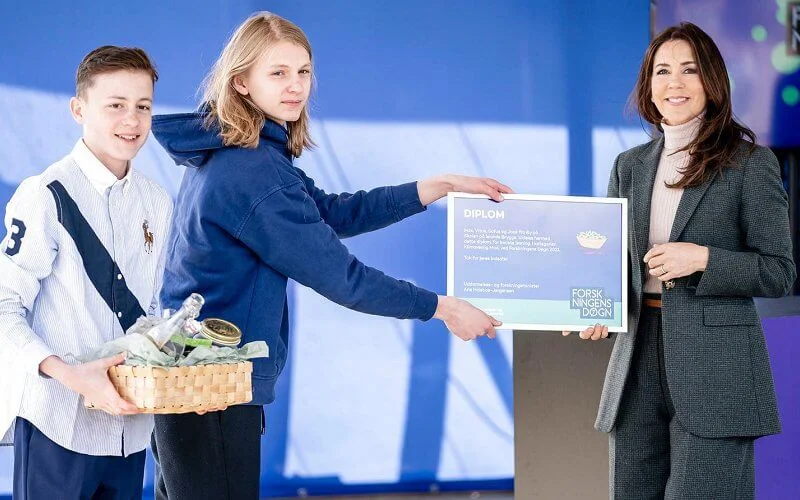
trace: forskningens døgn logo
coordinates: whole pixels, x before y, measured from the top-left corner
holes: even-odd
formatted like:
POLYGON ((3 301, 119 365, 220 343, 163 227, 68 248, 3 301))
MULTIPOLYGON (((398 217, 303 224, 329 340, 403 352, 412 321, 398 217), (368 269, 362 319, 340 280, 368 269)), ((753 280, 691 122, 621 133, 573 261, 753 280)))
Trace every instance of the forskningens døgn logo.
POLYGON ((605 320, 614 319, 615 314, 614 309, 614 299, 606 295, 604 288, 598 287, 571 287, 570 292, 570 309, 575 309, 579 310, 581 319, 605 320))

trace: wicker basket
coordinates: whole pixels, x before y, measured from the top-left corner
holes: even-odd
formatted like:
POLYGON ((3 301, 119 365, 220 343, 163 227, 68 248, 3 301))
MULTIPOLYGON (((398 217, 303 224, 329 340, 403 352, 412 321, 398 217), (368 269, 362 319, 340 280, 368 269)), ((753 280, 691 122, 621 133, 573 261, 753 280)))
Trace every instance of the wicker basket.
POLYGON ((251 381, 252 363, 248 361, 229 364, 214 364, 169 368, 149 366, 133 366, 119 365, 110 368, 108 374, 113 384, 122 398, 136 405, 145 413, 170 414, 184 413, 215 409, 224 406, 246 403, 252 401, 252 385, 251 381))

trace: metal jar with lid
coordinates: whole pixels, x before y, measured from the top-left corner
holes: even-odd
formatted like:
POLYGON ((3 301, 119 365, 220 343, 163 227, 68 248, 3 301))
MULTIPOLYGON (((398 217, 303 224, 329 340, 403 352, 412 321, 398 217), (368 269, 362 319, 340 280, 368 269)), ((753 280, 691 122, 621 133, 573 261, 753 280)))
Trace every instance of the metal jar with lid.
POLYGON ((207 318, 202 321, 202 327, 198 334, 204 338, 211 340, 213 344, 220 346, 231 347, 237 347, 241 341, 242 333, 240 329, 232 323, 218 318, 207 318))

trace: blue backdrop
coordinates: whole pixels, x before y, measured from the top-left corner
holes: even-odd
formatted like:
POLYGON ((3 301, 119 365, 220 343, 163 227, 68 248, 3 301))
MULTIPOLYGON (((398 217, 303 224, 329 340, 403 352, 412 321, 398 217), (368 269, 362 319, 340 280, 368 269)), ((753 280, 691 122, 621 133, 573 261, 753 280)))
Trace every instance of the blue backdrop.
MULTIPOLYGON (((4 2, 0 10, 5 21, 0 42, 0 207, 23 178, 38 172, 67 152, 81 132, 67 114, 75 68, 84 54, 102 43, 145 47, 162 74, 156 88, 157 112, 189 109, 196 104, 196 89, 234 27, 255 10, 271 10, 300 24, 312 42, 318 86, 313 103, 313 134, 319 146, 297 162, 327 191, 351 190, 403 182, 445 172, 495 176, 521 193, 603 195, 614 155, 645 140, 639 122, 624 119, 623 109, 648 40, 648 1, 616 1, 613 8, 596 1, 534 2, 527 0, 373 2, 369 1, 233 2, 205 0, 165 2, 142 0, 136 3, 4 2)), ((513 478, 513 416, 510 331, 493 341, 456 342, 439 322, 420 323, 359 315, 331 303, 296 284, 290 290, 293 311, 292 358, 279 384, 277 401, 268 407, 268 431, 263 443, 262 490, 265 496, 437 489, 511 489, 513 478)), ((383 231, 346 241, 351 250, 366 263, 440 293, 445 293, 446 227, 444 204, 436 204, 425 213, 383 231)), ((174 193, 181 174, 151 139, 134 164, 174 193)), ((0 495, 10 490, 11 453, 0 449, 0 495)))

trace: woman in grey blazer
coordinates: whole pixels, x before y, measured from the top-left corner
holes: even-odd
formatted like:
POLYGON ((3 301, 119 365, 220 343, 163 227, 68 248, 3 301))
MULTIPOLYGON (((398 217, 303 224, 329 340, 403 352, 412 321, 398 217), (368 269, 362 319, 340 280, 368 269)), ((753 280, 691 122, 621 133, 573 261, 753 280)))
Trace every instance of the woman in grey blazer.
MULTIPOLYGON (((789 293, 796 277, 788 215, 788 205, 777 160, 769 149, 755 145, 755 134, 732 117, 731 92, 724 61, 713 40, 695 25, 686 22, 660 33, 647 49, 632 98, 640 115, 659 130, 656 139, 618 155, 611 174, 607 196, 629 199, 630 331, 616 335, 595 427, 610 434, 610 476, 612 499, 745 499, 754 497, 753 443, 757 437, 781 432, 766 344, 752 297, 777 297, 789 293)), ((607 328, 599 324, 580 333, 581 338, 597 340, 608 336, 607 328)))

